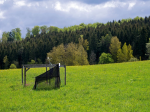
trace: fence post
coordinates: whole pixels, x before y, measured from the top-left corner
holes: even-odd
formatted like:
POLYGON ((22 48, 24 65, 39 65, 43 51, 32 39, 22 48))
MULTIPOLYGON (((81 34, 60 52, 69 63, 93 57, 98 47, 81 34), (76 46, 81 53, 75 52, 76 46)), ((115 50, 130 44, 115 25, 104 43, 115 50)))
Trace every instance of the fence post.
POLYGON ((26 67, 24 67, 24 86, 26 86, 26 67))
POLYGON ((23 70, 24 66, 22 66, 22 86, 23 84, 23 70))
POLYGON ((66 84, 66 65, 64 65, 65 67, 65 86, 66 84))

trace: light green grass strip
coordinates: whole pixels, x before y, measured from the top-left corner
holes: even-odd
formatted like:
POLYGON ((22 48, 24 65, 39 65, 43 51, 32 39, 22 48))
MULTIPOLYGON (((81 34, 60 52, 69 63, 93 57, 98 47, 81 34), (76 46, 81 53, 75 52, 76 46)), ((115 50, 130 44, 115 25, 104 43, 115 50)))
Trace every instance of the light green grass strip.
POLYGON ((34 77, 44 72, 45 72, 45 68, 36 69, 30 69, 27 73, 27 82, 28 86, 24 88, 21 84, 21 69, 9 70, 0 70, 0 112, 8 112, 12 111, 17 112, 17 111, 24 112, 40 112, 38 111, 45 112, 66 112, 70 111, 75 112, 87 112, 85 111, 94 112, 149 112, 150 108, 150 61, 140 61, 136 62, 113 64, 85 66, 73 66, 67 67, 67 86, 61 86, 60 89, 45 90, 41 90, 37 91, 32 89, 34 84, 34 77))

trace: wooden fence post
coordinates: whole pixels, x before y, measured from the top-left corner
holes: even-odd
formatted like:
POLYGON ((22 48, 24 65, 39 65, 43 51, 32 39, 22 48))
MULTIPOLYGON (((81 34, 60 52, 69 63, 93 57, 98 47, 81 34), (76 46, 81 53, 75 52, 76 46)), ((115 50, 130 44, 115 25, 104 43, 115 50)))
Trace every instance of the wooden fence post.
POLYGON ((22 66, 22 86, 23 84, 23 70, 24 66, 22 66))
POLYGON ((65 66, 65 86, 66 84, 66 64, 65 66))
POLYGON ((24 86, 26 86, 26 67, 24 67, 24 86))

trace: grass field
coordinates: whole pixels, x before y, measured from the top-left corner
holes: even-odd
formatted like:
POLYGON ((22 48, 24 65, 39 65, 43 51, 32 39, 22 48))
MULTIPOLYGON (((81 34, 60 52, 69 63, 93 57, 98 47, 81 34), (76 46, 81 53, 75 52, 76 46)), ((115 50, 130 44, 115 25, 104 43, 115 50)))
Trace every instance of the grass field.
POLYGON ((85 111, 94 112, 109 112, 107 111, 114 112, 150 112, 150 61, 140 61, 136 62, 113 64, 98 65, 86 66, 67 66, 67 86, 61 85, 60 89, 44 90, 32 90, 34 83, 34 77, 45 71, 45 68, 37 69, 30 69, 27 73, 27 82, 28 86, 24 88, 21 82, 21 69, 9 70, 0 70, 0 112, 8 112, 12 111, 16 112, 18 111, 22 112, 26 111, 31 112, 39 112, 37 111, 46 112, 66 112, 70 111, 79 112, 87 112, 85 111))

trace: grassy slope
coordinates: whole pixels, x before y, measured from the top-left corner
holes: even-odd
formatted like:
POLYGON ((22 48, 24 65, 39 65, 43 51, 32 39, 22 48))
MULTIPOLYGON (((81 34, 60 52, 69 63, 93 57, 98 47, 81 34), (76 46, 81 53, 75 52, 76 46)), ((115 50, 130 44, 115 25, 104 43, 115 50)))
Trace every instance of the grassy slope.
POLYGON ((13 111, 54 111, 52 112, 59 111, 82 111, 80 112, 87 111, 118 111, 128 111, 126 112, 133 111, 137 111, 142 112, 150 110, 150 61, 142 61, 140 62, 136 62, 113 64, 100 65, 86 66, 77 66, 67 67, 67 85, 63 86, 59 89, 48 90, 44 90, 36 91, 32 89, 34 83, 34 79, 33 77, 43 72, 46 69, 32 69, 27 72, 27 80, 28 86, 24 88, 21 84, 21 69, 9 70, 0 70, 0 112, 13 111))

